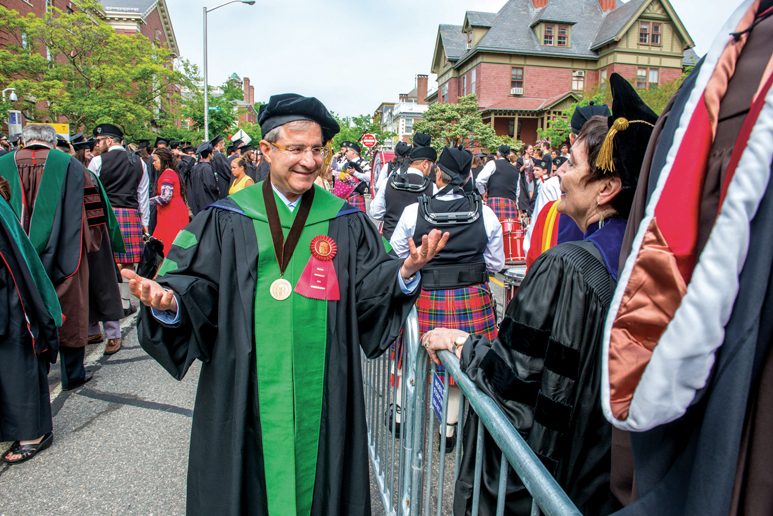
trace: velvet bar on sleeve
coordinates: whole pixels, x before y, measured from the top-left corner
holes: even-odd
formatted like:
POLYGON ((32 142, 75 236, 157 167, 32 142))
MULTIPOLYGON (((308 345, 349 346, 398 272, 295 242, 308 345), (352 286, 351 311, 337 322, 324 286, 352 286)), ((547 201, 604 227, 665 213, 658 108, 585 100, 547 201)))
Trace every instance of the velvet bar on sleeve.
MULTIPOLYGON (((611 428, 603 416, 599 400, 600 378, 600 347, 604 321, 615 285, 593 243, 563 243, 551 249, 536 260, 515 298, 508 307, 497 338, 493 342, 477 337, 465 345, 462 358, 462 368, 482 390, 496 401, 536 454, 584 514, 607 514, 616 508, 609 486, 611 428)), ((471 413, 464 427, 464 458, 456 488, 454 513, 469 514, 472 496, 477 417, 471 413)), ((486 433, 481 504, 482 514, 495 513, 500 453, 486 433)), ((529 514, 531 506, 530 495, 510 470, 507 488, 507 514, 529 514)))

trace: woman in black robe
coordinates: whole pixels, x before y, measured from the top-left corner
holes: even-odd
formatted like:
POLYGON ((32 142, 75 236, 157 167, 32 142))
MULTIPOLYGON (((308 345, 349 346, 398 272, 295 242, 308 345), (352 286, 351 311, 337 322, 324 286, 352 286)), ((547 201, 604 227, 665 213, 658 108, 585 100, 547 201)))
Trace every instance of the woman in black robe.
MULTIPOLYGON (((610 461, 611 427, 604 418, 600 404, 601 364, 600 356, 603 328, 618 276, 618 262, 626 221, 648 139, 657 116, 641 101, 629 83, 615 73, 610 78, 613 96, 613 117, 592 117, 584 126, 571 151, 568 169, 561 182, 562 197, 557 210, 573 219, 584 233, 583 241, 560 244, 544 253, 532 265, 515 299, 509 304, 497 338, 492 342, 480 336, 439 328, 425 334, 423 343, 436 363, 436 350, 454 350, 461 359, 461 367, 483 392, 493 398, 581 511, 586 514, 609 514, 619 506, 610 489, 610 461)), ((477 415, 470 414, 464 428, 464 456, 455 492, 454 511, 457 515, 470 513, 473 489, 477 415)), ((486 432, 481 493, 481 513, 495 513, 501 453, 486 432)), ((529 514, 532 500, 526 488, 510 471, 506 491, 507 514, 529 514)))
POLYGON ((33 247, 6 201, 9 195, 7 182, 0 177, 0 441, 16 441, 3 455, 3 462, 14 464, 26 461, 52 444, 52 422, 47 375, 51 364, 56 358, 58 350, 57 326, 61 326, 61 311, 55 291, 33 247))

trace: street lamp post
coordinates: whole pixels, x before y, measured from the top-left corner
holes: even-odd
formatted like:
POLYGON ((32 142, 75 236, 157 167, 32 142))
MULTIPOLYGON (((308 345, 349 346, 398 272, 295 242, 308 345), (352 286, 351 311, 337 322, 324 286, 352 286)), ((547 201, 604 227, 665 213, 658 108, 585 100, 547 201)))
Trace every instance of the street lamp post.
POLYGON ((215 10, 230 4, 236 3, 240 3, 248 5, 254 5, 256 0, 232 0, 211 8, 203 7, 203 63, 204 85, 204 125, 205 141, 209 141, 209 130, 208 126, 209 118, 208 71, 207 33, 207 14, 215 10))
POLYGON ((7 101, 6 96, 7 92, 10 92, 10 96, 9 94, 8 99, 12 102, 16 102, 18 99, 17 95, 15 91, 15 88, 7 88, 2 90, 2 95, 3 101, 7 101))

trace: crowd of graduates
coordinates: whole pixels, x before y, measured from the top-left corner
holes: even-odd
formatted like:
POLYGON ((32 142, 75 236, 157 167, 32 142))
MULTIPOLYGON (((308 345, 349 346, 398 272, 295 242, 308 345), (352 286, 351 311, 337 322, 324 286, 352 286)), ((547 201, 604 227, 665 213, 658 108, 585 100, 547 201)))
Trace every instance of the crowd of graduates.
MULTIPOLYGON (((106 355, 121 350, 120 318, 132 311, 130 292, 142 302, 138 331, 141 346, 175 377, 183 378, 194 359, 203 361, 194 417, 188 482, 190 512, 298 512, 318 514, 369 513, 370 507, 360 353, 373 357, 393 348, 400 355, 400 329, 411 307, 417 308, 422 346, 438 366, 438 351, 455 352, 463 370, 501 409, 576 505, 586 514, 769 514, 771 509, 767 403, 773 398, 773 358, 769 320, 773 205, 769 177, 773 149, 770 50, 773 6, 763 0, 736 13, 736 36, 721 37, 659 117, 647 106, 624 77, 609 75, 612 105, 576 108, 569 142, 539 142, 516 152, 503 144, 492 157, 449 146, 438 150, 426 133, 394 146, 394 159, 373 170, 357 142, 344 142, 335 154, 329 143, 340 127, 318 99, 291 94, 273 96, 258 114, 264 136, 259 149, 219 137, 198 146, 161 139, 126 146, 120 126, 102 123, 88 140, 80 136, 58 143, 51 126, 27 125, 18 149, 0 158, 0 309, 0 338, 22 346, 0 346, 0 440, 16 441, 2 458, 8 463, 25 462, 53 440, 46 376, 51 363, 61 360, 63 390, 80 387, 92 378, 83 365, 84 347, 107 336, 106 355), (504 242, 514 221, 524 227, 528 272, 498 322, 488 278, 508 265, 504 242)), ((462 461, 453 496, 454 513, 469 514, 474 502, 487 514, 496 512, 501 453, 490 447, 476 466, 477 415, 456 422, 459 393, 452 386, 445 430, 451 442, 464 424, 462 461), (476 469, 484 476, 479 498, 473 493, 476 469)), ((509 471, 505 503, 507 514, 530 514, 532 501, 525 484, 509 471)), ((395 399, 386 421, 400 423, 402 408, 395 399)))

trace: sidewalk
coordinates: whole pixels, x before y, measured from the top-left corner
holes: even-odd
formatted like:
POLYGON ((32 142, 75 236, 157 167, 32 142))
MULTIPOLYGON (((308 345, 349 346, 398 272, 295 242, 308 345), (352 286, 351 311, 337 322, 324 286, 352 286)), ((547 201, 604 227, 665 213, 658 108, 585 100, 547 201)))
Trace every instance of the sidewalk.
MULTIPOLYGON (((103 356, 104 343, 87 347, 87 365, 94 373, 93 381, 74 391, 62 392, 58 382, 58 363, 52 367, 52 407, 54 415, 54 444, 27 463, 13 466, 0 465, 0 514, 185 514, 185 481, 192 410, 199 368, 195 364, 182 383, 175 380, 139 348, 132 316, 123 321, 124 346, 118 354, 108 357, 103 356)), ((3 451, 11 444, 2 442, 3 451)))
MULTIPOLYGON (((138 346, 134 315, 122 321, 124 344, 121 352, 109 357, 103 356, 104 343, 87 347, 87 365, 94 373, 94 378, 84 387, 63 393, 59 384, 59 364, 53 366, 50 376, 52 408, 54 415, 54 441, 52 446, 28 462, 13 466, 0 464, 0 515, 158 514, 175 515, 185 513, 186 479, 191 418, 199 370, 196 362, 182 382, 177 382, 138 346)), ((372 481, 373 515, 384 514, 372 481)), ((5 451, 12 443, 0 443, 0 450, 5 451)))

